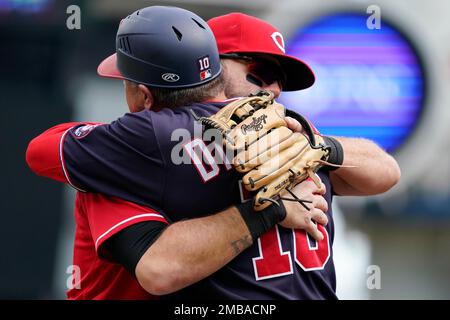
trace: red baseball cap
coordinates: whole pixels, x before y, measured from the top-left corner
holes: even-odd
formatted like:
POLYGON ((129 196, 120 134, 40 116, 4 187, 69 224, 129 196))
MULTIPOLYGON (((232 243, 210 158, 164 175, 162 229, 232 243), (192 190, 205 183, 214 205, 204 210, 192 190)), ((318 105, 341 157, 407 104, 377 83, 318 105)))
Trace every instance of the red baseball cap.
POLYGON ((270 55, 278 60, 286 76, 286 81, 282 91, 294 91, 308 88, 313 85, 315 78, 314 74, 307 64, 295 57, 286 55, 283 36, 278 30, 268 23, 258 18, 240 13, 232 13, 225 15, 210 19, 208 23, 215 36, 220 54, 240 53, 247 54, 265 54, 270 55))

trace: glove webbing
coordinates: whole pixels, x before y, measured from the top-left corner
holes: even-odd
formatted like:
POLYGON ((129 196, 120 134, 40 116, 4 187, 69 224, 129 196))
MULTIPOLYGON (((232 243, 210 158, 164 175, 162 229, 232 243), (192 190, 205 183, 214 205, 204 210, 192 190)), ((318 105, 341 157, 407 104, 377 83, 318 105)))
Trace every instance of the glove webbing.
MULTIPOLYGON (((284 189, 294 198, 286 198, 279 196, 278 199, 283 200, 290 201, 294 201, 300 203, 306 210, 310 211, 310 208, 304 203, 312 203, 312 201, 301 199, 296 196, 289 188, 284 189)), ((318 188, 321 188, 321 183, 314 172, 310 169, 307 171, 310 179, 315 183, 318 188)), ((277 203, 277 201, 271 198, 265 198, 263 197, 259 199, 263 202, 268 201, 269 201, 273 203, 277 203)), ((289 170, 292 174, 294 178, 296 174, 291 170, 293 169, 289 169, 289 170)), ((291 188, 295 187, 298 183, 295 183, 291 188)))

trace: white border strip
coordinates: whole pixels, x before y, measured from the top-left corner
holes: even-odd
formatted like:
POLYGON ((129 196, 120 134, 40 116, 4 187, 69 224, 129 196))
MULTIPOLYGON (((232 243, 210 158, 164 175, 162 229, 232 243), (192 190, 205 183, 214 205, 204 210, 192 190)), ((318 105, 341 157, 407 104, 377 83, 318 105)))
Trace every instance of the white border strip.
POLYGON ((97 249, 98 243, 99 241, 113 230, 118 227, 132 220, 137 219, 144 217, 154 217, 161 218, 165 220, 166 220, 162 215, 153 213, 146 213, 148 214, 143 214, 128 218, 118 223, 109 229, 97 238, 95 245, 96 251, 97 249))

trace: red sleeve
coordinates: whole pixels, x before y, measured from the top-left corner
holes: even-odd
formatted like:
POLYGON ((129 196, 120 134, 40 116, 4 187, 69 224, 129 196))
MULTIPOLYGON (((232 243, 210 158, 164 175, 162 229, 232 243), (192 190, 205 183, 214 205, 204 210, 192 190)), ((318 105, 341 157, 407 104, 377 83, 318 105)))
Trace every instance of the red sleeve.
POLYGON ((85 210, 91 233, 95 246, 96 252, 107 239, 127 227, 134 224, 145 221, 156 221, 168 223, 164 217, 153 209, 133 203, 114 197, 108 197, 100 194, 88 193, 78 193, 78 197, 80 197, 84 203, 85 210))
POLYGON ((97 124, 99 123, 85 122, 72 122, 70 123, 66 123, 55 126, 47 130, 32 140, 29 144, 26 153, 26 161, 31 170, 38 175, 46 177, 62 182, 68 182, 63 171, 60 154, 60 147, 61 141, 69 129, 80 124, 97 124))

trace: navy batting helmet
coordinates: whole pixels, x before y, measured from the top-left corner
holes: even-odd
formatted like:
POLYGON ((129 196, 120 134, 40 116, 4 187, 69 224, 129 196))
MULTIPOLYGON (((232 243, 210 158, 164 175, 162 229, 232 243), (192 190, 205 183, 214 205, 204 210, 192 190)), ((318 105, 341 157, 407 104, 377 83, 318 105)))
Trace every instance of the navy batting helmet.
POLYGON ((116 53, 105 59, 98 67, 98 74, 105 77, 125 79, 152 87, 173 88, 185 88, 200 85, 212 80, 220 74, 221 68, 217 45, 213 34, 207 23, 197 15, 187 10, 175 7, 157 6, 151 6, 137 11, 122 20, 119 26, 116 39, 116 53))

